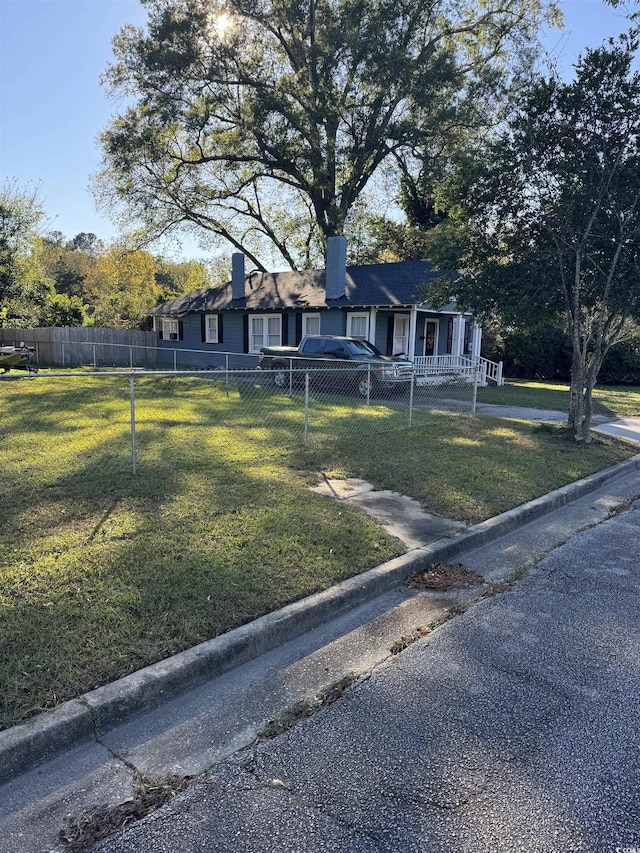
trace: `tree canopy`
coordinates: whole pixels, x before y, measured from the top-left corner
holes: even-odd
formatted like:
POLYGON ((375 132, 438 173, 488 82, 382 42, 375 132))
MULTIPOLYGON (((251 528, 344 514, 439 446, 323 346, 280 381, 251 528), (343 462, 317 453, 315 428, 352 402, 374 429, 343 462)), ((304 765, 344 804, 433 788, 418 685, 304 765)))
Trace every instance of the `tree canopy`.
MULTIPOLYGON (((586 52, 578 62, 574 81, 565 84, 554 79, 537 82, 493 147, 484 177, 477 181, 468 201, 467 224, 456 236, 462 251, 456 262, 471 273, 456 284, 459 302, 480 312, 497 313, 507 322, 524 324, 564 314, 572 345, 572 388, 569 421, 578 440, 588 441, 591 421, 591 393, 607 351, 624 336, 628 319, 640 316, 640 73, 632 71, 639 45, 633 32, 617 41, 586 52)), ((440 302, 449 298, 450 283, 431 295, 440 302)))
POLYGON ((36 188, 22 188, 14 181, 6 181, 0 189, 0 309, 4 310, 5 314, 16 309, 21 300, 24 291, 28 289, 34 297, 39 270, 36 263, 30 263, 33 248, 36 244, 39 236, 39 227, 45 215, 36 188))
POLYGON ((259 269, 266 244, 293 268, 309 262, 314 241, 321 246, 328 236, 343 233, 349 212, 384 164, 410 173, 413 165, 462 129, 483 126, 494 113, 507 84, 509 63, 527 55, 543 17, 555 15, 555 5, 541 0, 309 0, 231 0, 223 5, 192 0, 142 0, 148 11, 147 29, 125 27, 114 42, 115 60, 104 77, 111 91, 130 104, 103 133, 104 169, 98 181, 98 196, 111 208, 121 205, 151 238, 165 233, 180 224, 191 224, 242 249, 259 269))
MULTIPOLYGON (((137 328, 144 324, 144 313, 159 303, 184 292, 210 285, 210 276, 206 267, 198 261, 175 261, 140 250, 128 250, 116 245, 106 246, 95 234, 82 232, 68 241, 58 231, 45 236, 42 241, 42 261, 46 275, 57 295, 55 305, 64 304, 65 298, 83 306, 82 316, 76 318, 77 322, 45 322, 45 324, 66 325, 86 324, 119 328, 137 328)), ((45 320, 55 318, 56 314, 50 311, 44 314, 45 320)))
POLYGON ((605 2, 615 8, 619 8, 623 10, 631 20, 637 20, 640 16, 640 0, 605 0, 605 2))
MULTIPOLYGON (((198 261, 176 261, 141 251, 129 251, 117 246, 108 246, 93 233, 83 232, 68 240, 60 230, 43 234, 45 212, 36 189, 22 187, 15 181, 8 181, 0 189, 0 325, 16 327, 96 325, 116 327, 137 328, 145 323, 145 312, 160 302, 196 288, 209 286, 211 277, 208 269, 198 261)), ((215 270, 214 274, 219 280, 222 270, 215 270)))
MULTIPOLYGON (((48 303, 53 294, 51 285, 43 265, 41 230, 46 215, 36 187, 22 187, 14 180, 7 180, 0 189, 0 323, 4 324, 18 321, 24 325, 36 323, 42 311, 51 307, 48 303)), ((58 311, 63 310, 63 305, 58 303, 58 311)))

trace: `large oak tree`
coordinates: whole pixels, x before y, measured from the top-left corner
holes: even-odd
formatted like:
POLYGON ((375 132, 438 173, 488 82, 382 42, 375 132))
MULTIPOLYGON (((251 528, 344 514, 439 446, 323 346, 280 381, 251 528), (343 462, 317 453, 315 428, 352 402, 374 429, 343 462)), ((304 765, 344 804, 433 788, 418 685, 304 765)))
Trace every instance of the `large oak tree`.
POLYGON ((103 133, 104 169, 98 183, 98 196, 112 208, 121 203, 147 236, 158 236, 188 222, 241 248, 261 268, 260 253, 268 243, 291 268, 310 261, 312 243, 343 232, 349 212, 383 164, 409 164, 463 128, 482 126, 492 117, 516 58, 528 54, 545 13, 553 17, 554 5, 542 0, 231 0, 225 3, 196 0, 142 0, 148 11, 147 29, 125 27, 114 42, 115 60, 104 77, 111 91, 129 104, 103 133))

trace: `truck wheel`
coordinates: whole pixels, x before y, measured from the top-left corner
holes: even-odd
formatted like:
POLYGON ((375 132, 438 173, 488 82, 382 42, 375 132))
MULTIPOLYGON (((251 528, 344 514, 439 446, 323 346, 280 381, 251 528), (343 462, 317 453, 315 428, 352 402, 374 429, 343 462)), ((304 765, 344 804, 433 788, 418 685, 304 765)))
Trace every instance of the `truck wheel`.
POLYGON ((373 396, 374 385, 373 378, 368 373, 364 373, 359 376, 356 388, 357 394, 359 397, 364 399, 373 396))
POLYGON ((289 381, 289 372, 283 364, 279 363, 272 364, 273 383, 276 388, 281 389, 288 387, 289 381))

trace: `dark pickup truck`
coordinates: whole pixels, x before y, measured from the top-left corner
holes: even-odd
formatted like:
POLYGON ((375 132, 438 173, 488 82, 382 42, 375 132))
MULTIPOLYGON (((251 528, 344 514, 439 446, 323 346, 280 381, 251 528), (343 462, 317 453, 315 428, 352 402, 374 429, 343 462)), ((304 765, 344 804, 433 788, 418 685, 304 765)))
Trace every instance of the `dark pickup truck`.
POLYGON ((363 398, 380 391, 396 391, 408 387, 413 378, 413 365, 408 359, 398 356, 385 356, 372 344, 363 339, 333 336, 306 336, 297 347, 278 346, 261 348, 259 356, 259 369, 271 371, 274 385, 281 388, 304 382, 304 372, 311 371, 310 380, 315 387, 335 386, 353 391, 363 398))

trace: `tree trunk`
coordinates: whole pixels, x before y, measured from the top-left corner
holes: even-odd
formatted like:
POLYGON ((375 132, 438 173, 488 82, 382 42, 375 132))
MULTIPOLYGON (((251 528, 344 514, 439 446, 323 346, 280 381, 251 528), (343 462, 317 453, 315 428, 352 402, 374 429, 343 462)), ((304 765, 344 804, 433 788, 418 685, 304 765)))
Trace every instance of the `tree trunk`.
POLYGON ((585 443, 590 443, 591 441, 592 404, 592 395, 594 382, 587 375, 584 397, 584 411, 582 429, 582 433, 585 443))
POLYGON ((588 430, 585 435, 585 408, 584 379, 585 375, 582 363, 575 369, 572 369, 571 386, 571 398, 573 410, 570 414, 572 418, 569 425, 573 428, 574 437, 577 442, 588 442, 588 430))
POLYGON ((568 417, 568 426, 572 429, 577 440, 583 440, 577 436, 580 431, 583 415, 584 398, 583 394, 584 390, 584 383, 585 367, 582 354, 579 335, 574 332, 572 336, 572 356, 570 398, 568 417))
POLYGON ((584 419, 584 431, 586 435, 585 441, 588 443, 591 441, 592 403, 593 390, 595 386, 607 349, 603 347, 599 336, 596 350, 585 376, 585 396, 584 419))
MULTIPOLYGON (((599 342, 587 368, 582 353, 572 362, 571 398, 572 404, 575 398, 575 405, 573 409, 573 421, 569 423, 573 428, 575 440, 587 443, 591 443, 591 428, 593 409, 592 401, 594 389, 603 360, 603 348, 599 342)), ((572 413, 570 408, 570 419, 572 413)))
POLYGON ((591 442, 592 399, 593 384, 594 384, 591 370, 583 370, 581 378, 582 385, 578 410, 574 426, 574 437, 577 442, 582 442, 586 444, 591 442))

